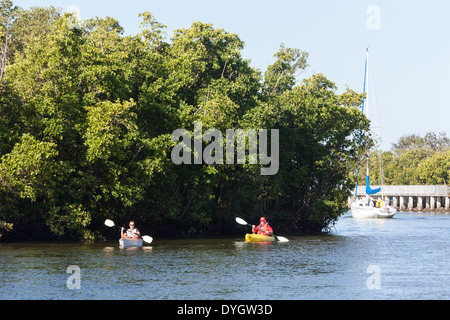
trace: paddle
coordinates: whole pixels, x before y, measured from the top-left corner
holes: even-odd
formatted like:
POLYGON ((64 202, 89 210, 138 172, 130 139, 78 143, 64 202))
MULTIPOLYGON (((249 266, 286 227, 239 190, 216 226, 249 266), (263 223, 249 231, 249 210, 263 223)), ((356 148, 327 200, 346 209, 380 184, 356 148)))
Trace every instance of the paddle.
MULTIPOLYGON (((249 224, 244 220, 240 218, 236 218, 236 222, 241 225, 242 225, 253 226, 249 224)), ((273 235, 279 242, 289 242, 289 240, 287 238, 279 236, 273 235)))
MULTIPOLYGON (((116 226, 114 222, 112 220, 108 219, 105 221, 105 225, 108 227, 114 227, 121 228, 117 226, 116 226)), ((153 242, 153 238, 152 237, 145 235, 147 236, 142 236, 143 241, 149 244, 151 244, 153 242)))

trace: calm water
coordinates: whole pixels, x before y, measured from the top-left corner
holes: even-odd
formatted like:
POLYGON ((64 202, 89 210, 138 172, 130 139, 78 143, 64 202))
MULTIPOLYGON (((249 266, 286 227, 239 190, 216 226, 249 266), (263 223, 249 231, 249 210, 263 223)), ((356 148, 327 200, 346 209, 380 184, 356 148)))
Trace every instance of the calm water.
POLYGON ((393 220, 356 220, 346 216, 341 218, 331 235, 311 237, 290 237, 290 243, 256 244, 246 244, 240 239, 186 240, 156 241, 150 246, 136 250, 119 249, 118 244, 58 244, 54 243, 24 244, 0 244, 0 299, 104 299, 235 300, 352 299, 450 299, 450 215, 441 215, 410 213, 399 213, 393 220), (80 267, 79 281, 80 289, 69 290, 67 280, 73 275, 67 272, 68 267, 73 265, 80 267))

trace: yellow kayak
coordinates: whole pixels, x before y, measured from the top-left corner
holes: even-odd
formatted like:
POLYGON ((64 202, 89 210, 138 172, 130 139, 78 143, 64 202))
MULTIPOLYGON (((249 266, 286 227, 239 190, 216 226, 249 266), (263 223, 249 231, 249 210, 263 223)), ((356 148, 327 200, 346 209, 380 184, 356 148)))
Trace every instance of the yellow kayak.
POLYGON ((247 234, 245 237, 245 241, 248 242, 271 242, 275 241, 275 237, 272 237, 263 235, 251 234, 247 234))

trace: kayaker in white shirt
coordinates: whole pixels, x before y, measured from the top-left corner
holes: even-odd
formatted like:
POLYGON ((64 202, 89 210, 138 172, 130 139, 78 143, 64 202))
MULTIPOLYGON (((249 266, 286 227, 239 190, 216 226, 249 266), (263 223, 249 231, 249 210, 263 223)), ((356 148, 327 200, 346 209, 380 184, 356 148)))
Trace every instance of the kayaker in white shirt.
POLYGON ((124 232, 125 228, 123 226, 121 229, 121 239, 139 239, 141 236, 139 231, 136 227, 135 229, 135 225, 134 221, 130 221, 129 226, 130 228, 125 231, 127 232, 124 232))

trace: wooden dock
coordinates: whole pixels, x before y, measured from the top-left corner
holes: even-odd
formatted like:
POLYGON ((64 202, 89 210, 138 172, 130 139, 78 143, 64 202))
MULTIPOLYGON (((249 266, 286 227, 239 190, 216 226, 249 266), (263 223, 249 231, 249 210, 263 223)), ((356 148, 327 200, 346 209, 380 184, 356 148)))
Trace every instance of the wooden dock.
MULTIPOLYGON (((389 203, 395 207, 400 211, 435 212, 450 212, 450 186, 446 185, 395 185, 391 186, 384 186, 379 194, 372 196, 372 198, 385 201, 385 203, 389 203)), ((366 195, 365 190, 367 186, 359 186, 357 192, 357 197, 365 197, 366 195)), ((349 198, 349 206, 355 198, 356 197, 349 198)), ((380 186, 370 186, 373 188, 377 188, 380 186)))

